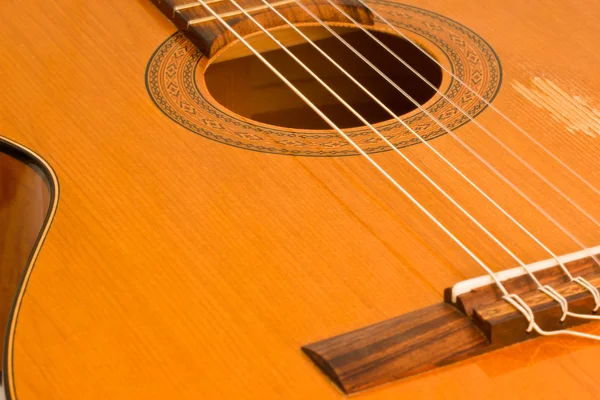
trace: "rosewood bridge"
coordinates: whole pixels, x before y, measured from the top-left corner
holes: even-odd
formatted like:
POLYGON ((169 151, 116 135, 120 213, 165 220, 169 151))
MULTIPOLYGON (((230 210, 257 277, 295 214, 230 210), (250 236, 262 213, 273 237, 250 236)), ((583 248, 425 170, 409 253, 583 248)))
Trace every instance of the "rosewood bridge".
MULTIPOLYGON (((345 392, 350 394, 413 375, 537 337, 535 332, 527 333, 529 322, 520 311, 503 299, 503 294, 489 275, 461 282, 446 290, 443 302, 363 328, 305 346, 301 349, 345 392)), ((533 311, 536 323, 543 329, 550 331, 568 328, 588 322, 589 320, 567 317, 562 323, 563 310, 558 302, 541 291, 524 269, 519 267, 500 272, 496 274, 510 293, 519 295, 533 311)), ((549 259, 526 266, 542 284, 551 286, 568 301, 569 312, 592 315, 597 305, 593 293, 567 277, 557 260, 549 259)), ((600 269, 591 254, 600 254, 600 246, 594 248, 565 255, 558 258, 573 276, 581 276, 596 288, 600 288, 600 269)))

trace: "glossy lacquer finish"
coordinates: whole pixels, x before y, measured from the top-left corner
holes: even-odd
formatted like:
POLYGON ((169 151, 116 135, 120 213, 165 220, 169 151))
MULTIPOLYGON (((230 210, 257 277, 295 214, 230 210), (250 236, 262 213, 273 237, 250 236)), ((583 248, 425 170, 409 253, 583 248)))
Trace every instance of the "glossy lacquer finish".
MULTIPOLYGON (((252 138, 273 129, 232 114, 211 99, 201 76, 208 63, 203 58, 191 72, 206 104, 186 107, 189 125, 164 111, 169 103, 159 104, 147 76, 149 59, 176 30, 149 1, 45 1, 5 1, 0 11, 1 134, 39 153, 53 168, 60 180, 60 202, 50 229, 18 295, 7 337, 5 383, 11 399, 222 399, 257 398, 338 399, 344 396, 301 351, 301 346, 441 302, 444 289, 461 280, 482 275, 482 269, 359 156, 332 157, 288 156, 279 151, 286 146, 278 137, 268 147, 278 151, 251 151, 252 138), (221 142, 234 133, 244 145, 231 146, 221 142)), ((597 75, 600 7, 592 2, 566 1, 525 2, 521 1, 406 0, 411 4, 459 22, 486 40, 502 63, 501 89, 492 102, 591 182, 598 183, 598 118, 600 82, 597 75)), ((597 399, 600 389, 597 377, 600 346, 594 342, 562 337, 533 340, 356 395, 362 399, 481 398, 597 399)), ((516 161, 471 122, 454 131, 590 247, 600 244, 600 230, 516 161)), ((528 263, 550 257, 423 145, 405 146, 402 150, 528 263)), ((560 255, 580 248, 446 134, 429 142, 560 255)), ((517 266, 514 262, 392 152, 377 152, 374 157, 496 271, 517 266)), ((488 108, 476 117, 599 220, 599 198, 488 108)), ((401 19, 407 13, 393 3, 369 2, 388 17, 401 19)), ((428 44, 429 51, 449 66, 443 48, 428 44)), ((578 329, 600 334, 600 325, 592 323, 578 329)), ((167 67, 155 71, 160 79, 171 79, 167 67)), ((445 91, 453 83, 446 75, 440 84, 445 91)))

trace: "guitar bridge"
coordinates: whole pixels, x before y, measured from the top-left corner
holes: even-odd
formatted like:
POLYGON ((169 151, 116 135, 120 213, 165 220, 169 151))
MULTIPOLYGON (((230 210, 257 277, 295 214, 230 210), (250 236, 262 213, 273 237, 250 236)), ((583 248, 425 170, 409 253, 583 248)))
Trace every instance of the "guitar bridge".
MULTIPOLYGON (((350 394, 447 365, 539 336, 536 332, 527 333, 529 322, 522 313, 505 300, 497 285, 486 276, 462 282, 445 291, 445 301, 401 316, 305 346, 301 349, 346 393, 350 394)), ((509 293, 519 295, 532 310, 539 327, 548 331, 565 329, 590 321, 568 317, 562 322, 563 310, 558 302, 542 292, 523 268, 514 268, 497 274, 509 293)), ((570 312, 590 315, 597 306, 593 293, 583 286, 569 279, 555 260, 547 260, 528 266, 542 285, 549 285, 567 300, 570 312)), ((595 288, 600 288, 600 270, 593 257, 583 257, 582 251, 558 258, 574 276, 583 277, 595 288)), ((600 247, 593 249, 594 254, 600 251, 600 247)))

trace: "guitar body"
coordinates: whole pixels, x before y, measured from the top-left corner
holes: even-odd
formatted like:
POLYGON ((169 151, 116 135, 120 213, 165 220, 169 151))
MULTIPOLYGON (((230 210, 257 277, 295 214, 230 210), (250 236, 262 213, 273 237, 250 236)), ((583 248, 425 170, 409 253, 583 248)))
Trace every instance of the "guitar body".
MULTIPOLYGON (((250 89, 214 74, 210 83, 203 76, 209 64, 149 1, 21 1, 4 4, 0 13, 1 62, 0 133, 6 154, 9 140, 38 153, 38 165, 49 165, 54 172, 38 168, 49 192, 37 194, 46 219, 31 214, 40 237, 28 241, 30 262, 15 259, 1 267, 23 272, 23 279, 3 301, 8 320, 3 370, 5 389, 9 399, 140 399, 343 398, 342 394, 300 349, 305 345, 441 302, 443 290, 459 281, 485 274, 477 264, 363 158, 341 143, 334 132, 273 126, 231 111, 215 99, 209 85, 227 87, 231 103, 270 104, 268 96, 254 99, 250 89), (196 81, 192 93, 184 85, 190 76, 196 81), (203 99, 193 104, 194 92, 203 99)), ((405 0, 406 5, 380 1, 369 3, 389 18, 411 18, 431 43, 436 43, 435 23, 445 32, 454 28, 472 42, 473 64, 469 65, 469 48, 455 61, 443 54, 461 54, 459 39, 455 49, 431 45, 430 52, 449 68, 463 60, 466 77, 480 86, 480 93, 591 183, 599 182, 600 82, 597 75, 600 7, 587 2, 465 1, 405 0)), ((360 393, 363 399, 404 398, 599 398, 600 384, 595 376, 600 350, 595 341, 558 337, 535 339, 360 393)), ((549 256, 426 147, 389 122, 378 123, 403 137, 402 151, 529 264, 549 256)), ((453 131, 592 248, 600 244, 600 230, 469 121, 453 121, 453 131)), ((447 134, 436 130, 428 142, 560 255, 581 249, 447 134)), ((495 271, 516 267, 516 263, 392 151, 374 151, 372 156, 495 271)), ((599 220, 599 199, 490 108, 473 102, 475 120, 486 126, 599 220)), ((1 162, 0 185, 18 178, 1 162)), ((443 73, 439 88, 449 94, 455 82, 443 73)), ((597 322, 577 329, 600 334, 597 322)), ((434 95, 424 106, 431 107, 440 99, 434 95)), ((23 220, 22 212, 10 216, 23 220)))

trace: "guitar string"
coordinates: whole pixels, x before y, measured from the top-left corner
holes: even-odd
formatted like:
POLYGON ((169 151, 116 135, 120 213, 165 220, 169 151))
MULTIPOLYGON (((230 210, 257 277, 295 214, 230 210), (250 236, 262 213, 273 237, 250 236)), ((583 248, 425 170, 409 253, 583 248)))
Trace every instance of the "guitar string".
MULTIPOLYGON (((448 133, 460 144, 472 154, 496 175, 501 179, 545 217, 557 227, 575 243, 582 248, 595 263, 600 267, 600 261, 596 255, 574 235, 520 189, 511 181, 501 173, 444 125, 413 98, 382 72, 367 59, 336 32, 332 28, 327 25, 311 11, 297 0, 294 0, 301 8, 347 47, 393 86, 401 93, 448 133)), ((587 281, 581 276, 574 278, 570 272, 564 265, 559 263, 562 269, 570 280, 579 284, 591 291, 596 301, 596 305, 594 311, 600 310, 600 292, 591 284, 586 284, 587 281)), ((426 143, 428 147, 443 159, 443 157, 419 135, 411 131, 422 142, 426 143)), ((356 25, 359 24, 343 11, 334 5, 343 14, 356 25)), ((465 176, 462 177, 472 184, 465 176)), ((392 112, 392 117, 398 117, 392 112)), ((489 200, 494 203, 489 197, 484 195, 489 200)), ((458 107, 448 99, 457 109, 458 107)), ((365 89, 362 90, 371 95, 365 89)), ((313 46, 318 49, 318 46, 313 46)), ((358 86, 362 88, 359 83, 358 86)))
MULTIPOLYGON (((253 47, 215 12, 207 5, 202 2, 202 6, 210 13, 267 66, 275 74, 316 112, 350 144, 366 158, 400 190, 434 222, 447 233, 450 237, 473 257, 491 276, 505 296, 508 300, 509 296, 504 286, 498 279, 496 275, 480 260, 457 238, 413 197, 384 170, 346 134, 340 129, 316 106, 305 96, 274 67, 253 47)), ((266 33, 279 45, 286 50, 276 39, 249 14, 233 0, 230 2, 242 12, 266 33)), ((577 332, 564 331, 571 335, 592 338, 600 341, 600 337, 595 337, 577 332)), ((512 293, 511 298, 521 299, 518 295, 512 293)), ((554 331, 553 334, 557 334, 561 331, 554 331)), ((357 117, 361 116, 357 113, 357 117)), ((292 56, 294 54, 288 53, 292 56)))
MULTIPOLYGON (((451 198, 436 184, 424 174, 402 154, 384 137, 377 132, 373 127, 369 125, 371 129, 379 136, 394 150, 404 158, 408 162, 437 189, 475 223, 489 236, 521 265, 537 285, 539 289, 548 294, 548 290, 543 290, 542 286, 535 276, 531 273, 522 261, 521 261, 500 242, 493 236, 486 229, 451 198)), ((569 271, 559 259, 550 250, 549 254, 554 258, 570 280, 579 284, 587 290, 591 292, 596 302, 596 306, 593 311, 600 309, 600 294, 597 289, 582 277, 573 278, 573 277, 569 271)), ((417 138, 426 143, 427 146, 433 151, 466 180, 499 209, 516 224, 522 229, 525 228, 520 224, 511 216, 502 209, 488 196, 476 186, 463 174, 425 141, 407 126, 407 127, 417 138)), ((585 249, 587 249, 581 242, 567 231, 555 220, 543 210, 539 209, 548 219, 552 221, 574 241, 585 249)), ((373 68, 394 85, 394 82, 390 80, 378 70, 367 60, 340 37, 337 38, 341 40, 359 56, 373 68)), ((331 29, 327 26, 313 14, 301 4, 296 1, 296 3, 300 6, 315 19, 331 31, 331 33, 337 36, 336 32, 330 30, 331 29)), ((547 251, 549 250, 549 249, 532 235, 528 235, 533 239, 547 251)), ((366 123, 366 121, 352 109, 347 104, 344 105, 351 110, 361 120, 366 123)), ((244 13, 247 17, 252 18, 247 11, 236 5, 237 8, 241 11, 245 11, 244 13)), ((440 126, 448 131, 451 135, 453 133, 437 120, 436 121, 440 126)), ((591 256, 600 266, 600 261, 588 250, 591 256)), ((267 2, 263 1, 266 5, 274 11, 277 12, 272 5, 267 2)), ((519 192, 520 191, 515 185, 511 183, 513 188, 519 192)), ((376 100, 370 93, 363 88, 367 94, 376 100)), ((354 82, 358 84, 351 75, 347 74, 354 82)), ((531 201, 529 202, 537 208, 539 208, 536 204, 531 201)), ((336 95, 328 86, 327 88, 332 94, 336 95)), ((338 100, 343 101, 339 96, 335 96, 338 100)), ((482 162, 486 163, 485 159, 479 158, 482 162)), ((184 6, 188 9, 191 3, 184 6)), ((200 2, 196 2, 192 4, 200 5, 200 2)), ((398 117, 392 112, 391 115, 394 117, 398 117)), ((410 98, 407 93, 402 93, 406 96, 410 98)), ((557 299, 552 296, 551 297, 560 302, 560 299, 557 299)), ((255 20, 256 25, 262 28, 255 20)), ((287 51, 286 47, 279 45, 287 51)), ((308 72, 312 74, 312 71, 307 69, 308 72)), ((402 88, 396 88, 402 92, 402 88)), ((429 113, 428 115, 433 119, 433 117, 429 113)), ((400 123, 405 123, 399 119, 400 123)), ((288 24, 293 27, 289 22, 288 20, 288 24)), ((583 318, 588 316, 582 315, 583 318)), ((350 18, 347 14, 346 18, 350 18)), ((352 22, 356 24, 356 20, 352 22)), ((417 102, 416 105, 421 106, 417 102)), ((319 82, 324 85, 324 82, 319 82)), ((521 191, 520 193, 525 196, 521 191)), ((174 11, 178 13, 178 10, 174 11)), ((337 66, 342 70, 341 67, 337 66)), ((340 10, 340 12, 344 12, 340 10)))
POLYGON ((445 191, 441 187, 389 141, 387 138, 376 129, 359 113, 328 85, 313 71, 309 68, 294 54, 289 49, 283 45, 264 27, 251 15, 249 10, 245 10, 233 0, 230 2, 243 13, 266 35, 282 49, 300 66, 307 72, 339 101, 374 133, 399 155, 426 180, 437 190, 485 233, 489 237, 521 265, 534 281, 538 287, 542 288, 542 285, 521 259, 513 253, 510 249, 488 230, 484 226, 445 191))
MULTIPOLYGON (((552 152, 529 133, 510 118, 466 83, 462 79, 446 68, 446 67, 400 30, 374 10, 362 0, 356 0, 364 6, 374 15, 391 28, 404 39, 410 43, 447 73, 451 76, 472 93, 488 107, 494 111, 515 128, 546 153, 564 168, 572 174, 589 188, 600 196, 600 189, 597 188, 552 152)), ((419 76, 418 72, 412 71, 416 74, 426 83, 429 83, 426 78, 419 76)))
MULTIPOLYGON (((600 319, 599 317, 576 313, 568 311, 568 301, 550 286, 541 284, 531 271, 521 262, 522 266, 538 287, 538 289, 560 304, 563 312, 562 321, 568 316, 584 319, 600 319)), ((283 49, 298 63, 334 95, 348 108, 375 132, 374 128, 370 125, 359 115, 333 91, 302 63, 284 46, 280 43, 263 27, 252 17, 246 12, 244 12, 248 18, 252 20, 257 26, 283 49)), ((362 89, 375 100, 379 100, 373 95, 316 45, 294 26, 270 4, 263 0, 264 3, 315 48, 362 89)), ((596 303, 596 307, 592 310, 595 312, 600 306, 600 294, 597 289, 582 277, 574 279, 567 268, 556 258, 559 264, 571 281, 578 283, 585 289, 590 291, 596 303)), ((516 260, 519 261, 513 254, 485 229, 459 206, 455 201, 442 191, 442 193, 447 198, 464 213, 516 260)), ((409 161, 394 146, 377 132, 376 133, 391 147, 407 161, 409 161)), ((436 153, 464 178, 472 184, 463 174, 437 152, 436 153)), ((399 117, 398 120, 410 129, 399 117)), ((426 175, 422 174, 431 183, 433 183, 426 175)), ((397 117, 391 110, 390 112, 393 117, 397 117)), ((518 226, 523 227, 514 220, 513 220, 518 226)), ((411 130, 415 135, 420 138, 415 132, 411 130)), ((488 196, 487 199, 493 202, 488 196)), ((236 3, 236 7, 241 8, 236 3)), ((477 186, 474 187, 481 191, 477 186)), ((440 189, 435 185, 438 190, 440 189)))
MULTIPOLYGON (((600 228, 600 222, 570 197, 516 153, 496 136, 491 133, 488 129, 476 120, 466 111, 460 107, 386 45, 360 24, 331 0, 326 1, 339 11, 346 18, 375 41, 389 53, 440 95, 464 115, 479 128, 528 169, 557 193, 595 225, 600 228)), ((512 184, 504 175, 500 176, 492 166, 453 132, 445 127, 441 122, 432 116, 426 109, 388 77, 367 60, 342 38, 330 28, 304 5, 298 0, 293 1, 309 14, 333 34, 349 48, 375 70, 410 101, 425 113, 456 140, 462 146, 473 155, 486 165, 486 167, 508 184, 525 199, 537 208, 539 208, 536 204, 524 197, 524 193, 517 189, 516 185, 512 184)), ((585 250, 589 250, 586 245, 580 244, 585 250)), ((600 267, 600 261, 596 257, 595 261, 600 267)), ((420 51, 427 53, 417 45, 413 43, 413 45, 419 47, 420 51)), ((450 73, 452 77, 457 78, 454 74, 450 73)), ((474 90, 466 86, 471 92, 474 90)), ((548 217, 547 212, 544 216, 548 217)))
POLYGON ((568 301, 559 293, 555 289, 548 285, 543 286, 539 289, 548 296, 558 302, 560 306, 562 311, 562 315, 559 322, 564 322, 568 316, 585 319, 596 320, 600 320, 600 316, 596 315, 586 315, 572 312, 568 310, 568 301))
POLYGON ((298 96, 346 141, 389 181, 402 193, 439 228, 445 233, 483 269, 487 272, 494 281, 500 290, 507 297, 509 293, 493 271, 471 250, 428 210, 401 185, 374 160, 330 119, 280 72, 270 63, 234 29, 228 24, 214 11, 203 1, 199 0, 198 3, 203 7, 211 14, 245 46, 268 68, 277 76, 298 96))
MULTIPOLYGON (((457 168, 401 119, 349 73, 318 46, 299 29, 295 26, 272 5, 265 0, 260 0, 268 7, 307 42, 313 47, 361 89, 394 118, 409 130, 419 140, 439 157, 473 187, 539 245, 555 259, 560 267, 570 280, 579 284, 587 290, 591 292, 594 298, 596 305, 593 311, 597 311, 600 307, 600 294, 596 288, 590 284, 582 277, 574 278, 570 272, 558 257, 540 240, 521 224, 511 215, 478 186, 467 177, 457 168)), ((553 296, 549 294, 549 288, 544 287, 529 269, 525 268, 526 272, 532 277, 539 290, 541 290, 560 303, 562 301, 556 299, 556 291, 553 296)), ((399 152, 395 145, 388 143, 394 151, 399 152)), ((580 314, 584 319, 589 317, 586 315, 580 314)), ((569 315, 575 316, 574 312, 569 315)))

